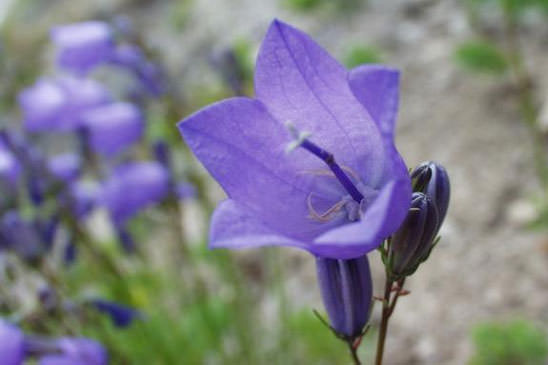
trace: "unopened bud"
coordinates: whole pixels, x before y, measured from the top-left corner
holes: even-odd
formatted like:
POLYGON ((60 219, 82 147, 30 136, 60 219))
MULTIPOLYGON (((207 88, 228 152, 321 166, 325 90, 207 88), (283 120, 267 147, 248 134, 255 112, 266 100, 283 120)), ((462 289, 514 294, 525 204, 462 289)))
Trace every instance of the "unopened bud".
POLYGON ((368 322, 372 300, 372 280, 367 256, 348 260, 317 257, 316 261, 318 281, 324 305, 327 312, 332 329, 340 336, 349 340, 353 340, 361 335, 364 327, 368 322))
POLYGON ((448 208, 450 197, 450 184, 448 175, 444 167, 437 163, 429 161, 428 162, 424 162, 418 166, 411 172, 411 176, 413 187, 413 191, 423 193, 429 197, 437 207, 439 216, 439 225, 441 225, 445 217, 448 208))
POLYGON ((415 192, 412 196, 412 200, 410 209, 406 218, 396 233, 392 235, 388 249, 388 260, 387 264, 391 275, 396 279, 411 275, 423 261, 427 259, 435 243, 435 239, 439 228, 439 213, 433 201, 426 195, 420 192, 415 192))

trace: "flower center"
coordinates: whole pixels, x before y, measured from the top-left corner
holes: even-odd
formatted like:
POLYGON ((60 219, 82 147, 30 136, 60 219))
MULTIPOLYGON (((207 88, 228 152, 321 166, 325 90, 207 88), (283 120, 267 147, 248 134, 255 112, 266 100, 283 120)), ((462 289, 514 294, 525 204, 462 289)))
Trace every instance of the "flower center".
POLYGON ((294 126, 288 123, 288 127, 297 139, 290 145, 290 149, 300 147, 311 153, 323 161, 330 170, 316 170, 307 172, 317 175, 333 177, 338 181, 348 194, 344 196, 337 202, 323 212, 318 211, 314 206, 313 199, 316 194, 311 192, 308 196, 307 201, 310 218, 324 223, 330 221, 344 209, 346 216, 349 221, 356 221, 360 219, 360 214, 364 209, 364 205, 369 203, 378 194, 375 190, 364 186, 361 182, 358 175, 348 167, 338 164, 335 159, 334 155, 307 139, 308 135, 305 133, 299 133, 294 126), (352 177, 358 184, 354 184, 352 177))

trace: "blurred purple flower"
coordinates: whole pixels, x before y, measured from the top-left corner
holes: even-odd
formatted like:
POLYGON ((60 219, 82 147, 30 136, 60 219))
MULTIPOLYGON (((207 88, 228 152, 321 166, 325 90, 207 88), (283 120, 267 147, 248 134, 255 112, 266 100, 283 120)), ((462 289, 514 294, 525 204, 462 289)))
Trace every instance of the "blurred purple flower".
POLYGON ((85 338, 59 338, 54 344, 56 351, 41 357, 39 361, 39 365, 108 365, 108 356, 106 350, 98 342, 85 338))
POLYGON ((165 168, 158 162, 149 162, 140 162, 128 163, 117 168, 103 186, 102 195, 102 202, 108 210, 114 223, 118 227, 122 227, 125 222, 134 215, 146 207, 159 202, 165 198, 169 192, 169 175, 165 168))
POLYGON ((46 78, 38 80, 34 85, 22 91, 19 95, 18 100, 23 113, 24 127, 31 132, 72 131, 80 125, 80 117, 83 112, 90 109, 110 102, 112 98, 109 91, 104 88, 101 84, 93 80, 65 76, 53 79, 46 78))
POLYGON ((348 71, 304 33, 279 21, 274 21, 269 29, 259 52, 255 74, 256 98, 231 98, 202 109, 179 123, 180 131, 189 146, 230 197, 218 206, 212 218, 209 246, 235 248, 269 245, 293 246, 307 250, 318 256, 337 259, 356 258, 374 249, 399 226, 405 217, 410 203, 411 187, 407 168, 394 146, 394 133, 398 95, 398 72, 382 66, 364 66, 348 71), (290 120, 299 130, 310 132, 310 140, 300 140, 297 149, 289 154, 285 152, 287 146, 296 141, 284 123, 290 120))
POLYGON ((120 102, 104 106, 101 106, 87 112, 82 117, 82 125, 85 130, 91 148, 96 152, 106 156, 110 157, 122 151, 138 140, 144 132, 144 120, 141 112, 134 104, 120 102))
POLYGON ((181 181, 176 184, 175 189, 175 193, 177 197, 181 200, 187 199, 188 198, 192 198, 196 196, 196 190, 194 186, 187 182, 181 181))
POLYGON ((79 177, 81 172, 82 166, 82 162, 80 156, 72 153, 68 153, 64 154, 61 154, 53 157, 48 160, 48 167, 50 171, 55 177, 64 182, 68 183, 73 181, 79 177))
POLYGON ((101 299, 93 299, 88 302, 99 311, 107 315, 111 318, 113 324, 117 327, 123 328, 128 326, 136 319, 141 318, 141 313, 133 308, 119 304, 114 302, 101 299))
POLYGON ((123 44, 118 46, 112 58, 111 63, 125 68, 131 72, 140 83, 147 93, 153 96, 159 96, 165 91, 164 76, 160 67, 152 62, 148 61, 140 48, 134 45, 128 44, 123 44))
POLYGON ((51 34, 51 38, 56 47, 57 63, 59 67, 69 70, 78 74, 85 74, 98 65, 110 60, 114 51, 114 41, 112 31, 108 24, 98 21, 88 21, 79 23, 57 26, 52 29, 51 34))
POLYGON ((20 167, 19 163, 13 153, 5 146, 0 141, 0 179, 7 182, 10 186, 14 186, 18 179, 20 172, 20 167))
POLYGON ((0 318, 0 359, 2 365, 19 365, 23 364, 24 354, 24 336, 21 330, 0 318))
POLYGON ((71 184, 68 191, 70 195, 67 199, 69 200, 70 208, 74 215, 79 219, 86 217, 94 208, 98 201, 100 192, 98 185, 90 181, 81 180, 71 184))
POLYGON ((17 211, 9 211, 4 214, 0 220, 0 248, 7 249, 13 252, 26 261, 33 262, 41 258, 46 251, 47 246, 39 232, 33 223, 23 219, 17 211))

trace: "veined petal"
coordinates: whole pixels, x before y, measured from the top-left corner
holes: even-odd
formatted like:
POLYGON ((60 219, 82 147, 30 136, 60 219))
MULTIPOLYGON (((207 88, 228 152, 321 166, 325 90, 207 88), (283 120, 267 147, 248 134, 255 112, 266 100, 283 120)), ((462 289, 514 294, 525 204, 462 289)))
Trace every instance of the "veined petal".
POLYGON ((368 111, 371 116, 378 126, 384 138, 393 142, 399 99, 399 72, 395 69, 380 65, 362 65, 351 70, 348 74, 348 80, 350 87, 356 98, 368 111))
POLYGON ((304 248, 304 244, 300 242, 280 235, 267 227, 243 207, 239 207, 237 203, 231 199, 227 199, 219 204, 212 217, 210 232, 210 248, 227 248, 236 249, 254 247, 258 247, 267 245, 290 246, 304 248))
POLYGON ((382 173, 384 154, 380 132, 366 110, 354 96, 347 81, 347 71, 322 48, 304 33, 277 20, 272 23, 262 44, 257 61, 255 76, 255 91, 258 99, 262 101, 274 117, 282 121, 291 120, 299 129, 312 133, 314 142, 333 153, 339 162, 359 172, 364 182, 375 181, 382 173))
POLYGON ((382 134, 387 158, 385 158, 382 177, 377 181, 372 181, 373 184, 380 186, 391 180, 396 179, 407 178, 408 174, 407 168, 403 160, 395 148, 394 137, 398 107, 399 99, 399 71, 382 65, 364 65, 353 69, 348 74, 348 82, 355 97, 368 111, 377 125, 382 134))
MULTIPOLYGON (((305 151, 298 149, 287 155, 285 148, 292 139, 289 132, 283 124, 273 118, 261 102, 250 98, 231 98, 203 109, 187 118, 178 125, 185 140, 198 158, 231 198, 246 208, 270 227, 294 239, 310 240, 330 227, 308 218, 309 212, 306 202, 308 196, 313 190, 314 176, 301 172, 312 169, 324 168, 322 162, 305 151)), ((317 199, 317 204, 325 206, 333 205, 338 200, 328 200, 324 195, 317 199)))
POLYGON ((398 229, 407 214, 410 203, 411 189, 409 179, 400 179, 388 183, 380 192, 375 201, 371 204, 358 222, 345 225, 331 230, 318 237, 310 248, 310 251, 320 256, 332 258, 345 259, 357 257, 366 253, 378 247, 386 237, 398 229))

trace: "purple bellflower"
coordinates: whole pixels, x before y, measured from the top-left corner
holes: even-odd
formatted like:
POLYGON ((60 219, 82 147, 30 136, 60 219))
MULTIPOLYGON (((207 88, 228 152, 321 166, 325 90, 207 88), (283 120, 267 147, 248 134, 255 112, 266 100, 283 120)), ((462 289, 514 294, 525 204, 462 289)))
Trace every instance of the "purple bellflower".
POLYGON ((120 166, 114 171, 112 175, 103 185, 101 201, 106 207, 116 227, 122 227, 127 220, 146 207, 159 202, 163 200, 169 192, 169 174, 161 164, 157 162, 147 161, 149 162, 138 162, 130 163, 120 166))
POLYGON ((112 157, 125 149, 137 141, 143 133, 144 129, 144 120, 141 112, 134 104, 120 102, 98 107, 85 113, 82 117, 82 124, 91 147, 94 151, 108 157, 112 157))
POLYGON ((56 47, 57 61, 58 66, 78 74, 85 74, 98 65, 110 60, 114 51, 114 42, 112 30, 107 23, 96 21, 88 21, 79 23, 57 26, 52 29, 51 34, 51 38, 56 47))
POLYGON ((335 259, 351 259, 360 257, 379 246, 383 240, 396 230, 406 216, 410 204, 411 186, 407 169, 394 144, 394 133, 398 96, 398 71, 381 66, 364 66, 348 71, 303 32, 276 20, 271 25, 259 51, 255 73, 255 98, 231 98, 202 109, 178 124, 184 138, 197 157, 224 189, 229 198, 219 205, 213 215, 210 230, 210 247, 242 248, 267 245, 290 246, 304 249, 319 257, 335 259), (285 152, 289 144, 296 148, 290 153, 285 152), (295 136, 294 129, 302 132, 295 136))
POLYGON ((48 354, 41 357, 38 363, 40 365, 108 365, 108 356, 106 350, 96 341, 85 338, 61 338, 56 340, 51 347, 56 350, 48 354))
POLYGON ((65 76, 53 79, 40 79, 32 86, 22 91, 19 95, 18 100, 23 113, 24 127, 31 132, 71 131, 80 126, 80 114, 91 108, 108 103, 112 100, 111 94, 99 83, 93 80, 65 76))
POLYGON ((3 365, 21 365, 23 364, 25 348, 24 347, 24 336, 21 330, 0 318, 0 360, 3 365))

